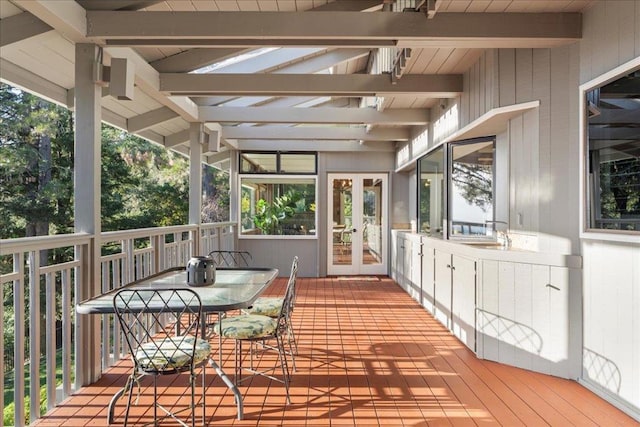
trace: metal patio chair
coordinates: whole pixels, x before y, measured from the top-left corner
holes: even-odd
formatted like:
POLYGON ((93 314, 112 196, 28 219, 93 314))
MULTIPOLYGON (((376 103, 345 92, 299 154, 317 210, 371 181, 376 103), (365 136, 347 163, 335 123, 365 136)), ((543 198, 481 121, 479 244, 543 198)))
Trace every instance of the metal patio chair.
POLYGON ((297 275, 298 260, 295 256, 292 266, 292 270, 280 309, 276 318, 260 314, 243 314, 222 319, 214 327, 214 332, 225 338, 235 339, 235 380, 237 384, 255 375, 262 375, 284 384, 286 395, 286 402, 291 403, 289 392, 290 374, 287 359, 287 354, 293 354, 292 342, 290 338, 290 326, 291 312, 293 308, 295 293, 295 283, 297 275), (262 344, 260 351, 276 350, 278 354, 278 364, 271 369, 263 370, 254 369, 254 343, 262 344), (248 368, 243 366, 242 342, 248 342, 250 346, 249 354, 250 364, 248 368), (282 378, 275 377, 269 373, 275 371, 279 366, 282 371, 282 378), (243 379, 241 374, 244 369, 254 374, 243 379), (273 340, 277 341, 275 345, 268 344, 273 340))
MULTIPOLYGON (((140 379, 146 376, 153 377, 154 400, 153 409, 153 424, 157 426, 159 408, 165 413, 159 420, 171 417, 183 426, 189 426, 176 415, 183 411, 191 410, 190 425, 195 427, 196 399, 196 370, 201 367, 202 375, 202 393, 200 402, 202 406, 202 424, 205 425, 205 367, 211 351, 209 342, 200 338, 202 309, 200 297, 191 289, 156 290, 124 289, 116 293, 113 300, 114 309, 127 343, 134 366, 127 380, 124 391, 129 391, 124 423, 127 426, 134 385, 140 386, 140 379), (177 375, 188 372, 191 401, 189 407, 173 412, 158 402, 157 380, 160 375, 177 375)), ((186 394, 186 389, 180 397, 186 394)))

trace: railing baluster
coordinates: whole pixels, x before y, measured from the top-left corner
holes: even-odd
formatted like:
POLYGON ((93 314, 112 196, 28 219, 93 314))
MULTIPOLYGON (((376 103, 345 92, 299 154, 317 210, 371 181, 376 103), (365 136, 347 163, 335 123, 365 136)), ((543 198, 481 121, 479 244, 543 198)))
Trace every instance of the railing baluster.
MULTIPOLYGON (((45 289, 46 293, 45 302, 45 349, 46 371, 46 384, 47 410, 53 409, 57 403, 56 392, 56 321, 55 310, 56 306, 55 299, 55 277, 54 273, 48 272, 45 276, 45 289)), ((31 382, 33 385, 33 377, 31 382)))
POLYGON ((29 327, 29 338, 30 342, 29 346, 30 386, 30 424, 39 418, 40 406, 40 383, 39 379, 40 357, 41 352, 40 347, 40 288, 39 265, 39 255, 38 251, 31 251, 29 254, 29 310, 30 314, 29 327))
POLYGON ((14 343, 14 416, 15 426, 26 425, 25 414, 25 356, 24 352, 25 344, 25 313, 24 264, 24 257, 23 253, 14 253, 14 271, 18 272, 19 278, 13 282, 14 286, 14 343))
MULTIPOLYGON (((80 296, 87 277, 83 268, 92 263, 86 259, 88 246, 93 236, 82 233, 68 235, 44 236, 29 238, 2 240, 0 255, 13 258, 13 272, 0 276, 0 286, 13 286, 14 328, 14 391, 15 425, 26 425, 40 419, 40 366, 46 362, 46 382, 47 406, 49 410, 81 386, 96 360, 82 359, 87 343, 82 341, 83 329, 87 328, 86 322, 92 322, 96 319, 89 316, 78 316, 75 312, 75 296, 80 296), (41 250, 73 248, 72 260, 55 264, 40 266, 41 250), (59 343, 56 320, 57 315, 61 315, 62 335, 59 343), (46 292, 44 311, 41 311, 41 280, 46 292), (62 368, 62 384, 57 384, 56 367, 62 368), (25 397, 27 374, 33 385, 25 397), (30 366, 28 374, 25 364, 27 344, 30 366), (30 414, 25 414, 26 398, 30 401, 30 414), (57 353, 60 344, 62 360, 58 362, 57 353), (41 352, 41 332, 47 337, 43 344, 41 352), (43 313, 47 318, 42 331, 43 313)), ((184 265, 192 255, 207 253, 216 249, 234 250, 237 228, 236 223, 218 223, 102 233, 99 238, 103 246, 110 245, 117 247, 116 253, 101 256, 101 291, 106 292, 164 269, 184 265), (143 248, 134 248, 138 241, 150 242, 143 248), (174 242, 165 244, 167 237, 172 235, 174 242)), ((120 329, 111 317, 102 318, 102 349, 95 357, 102 361, 101 368, 105 369, 124 356, 120 329)), ((0 355, 8 349, 2 344, 6 333, 4 324, 0 331, 0 355)), ((0 401, 4 407, 7 403, 2 395, 0 401)), ((5 388, 4 376, 0 385, 5 388)), ((5 309, 0 306, 0 317, 5 309)))
POLYGON ((62 292, 61 305, 62 303, 62 382, 62 399, 68 397, 71 393, 71 347, 72 343, 71 336, 71 326, 73 321, 71 294, 72 272, 70 268, 64 270, 61 278, 62 292))

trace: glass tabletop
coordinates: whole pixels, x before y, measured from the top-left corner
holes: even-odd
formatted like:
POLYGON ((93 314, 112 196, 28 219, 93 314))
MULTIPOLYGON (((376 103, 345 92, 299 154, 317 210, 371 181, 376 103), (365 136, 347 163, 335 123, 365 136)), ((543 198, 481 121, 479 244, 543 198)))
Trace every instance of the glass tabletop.
POLYGON ((113 297, 120 289, 155 290, 188 288, 196 292, 201 299, 203 311, 207 312, 224 311, 249 307, 258 297, 273 281, 278 275, 278 269, 272 268, 222 268, 216 270, 216 279, 213 284, 205 286, 188 286, 186 271, 184 267, 177 267, 148 277, 84 301, 76 305, 76 311, 81 314, 113 313, 113 297))

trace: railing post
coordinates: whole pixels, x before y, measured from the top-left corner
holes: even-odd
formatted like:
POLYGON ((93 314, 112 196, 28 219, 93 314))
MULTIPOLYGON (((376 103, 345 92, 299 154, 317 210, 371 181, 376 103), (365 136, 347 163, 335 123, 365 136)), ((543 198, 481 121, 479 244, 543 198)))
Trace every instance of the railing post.
POLYGON ((14 421, 16 426, 22 425, 26 425, 25 418, 24 391, 24 379, 25 375, 24 364, 25 360, 24 353, 25 321, 24 281, 24 257, 22 252, 13 254, 14 271, 18 273, 18 279, 14 280, 13 298, 14 312, 14 335, 15 337, 14 350, 14 421))
POLYGON ((39 418, 40 404, 40 383, 39 379, 40 357, 40 294, 39 255, 38 251, 29 251, 29 339, 30 343, 29 346, 30 352, 29 356, 30 366, 30 423, 39 418))

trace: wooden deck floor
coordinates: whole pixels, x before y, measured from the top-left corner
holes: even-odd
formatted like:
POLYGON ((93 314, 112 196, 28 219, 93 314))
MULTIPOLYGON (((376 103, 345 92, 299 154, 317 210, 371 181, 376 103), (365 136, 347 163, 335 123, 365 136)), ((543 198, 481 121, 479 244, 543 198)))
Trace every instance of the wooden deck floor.
MULTIPOLYGON (((212 370, 207 371, 207 424, 213 426, 405 426, 494 424, 507 426, 574 425, 639 425, 635 421, 576 383, 478 359, 392 281, 384 276, 355 278, 298 279, 298 301, 293 315, 299 342, 298 370, 293 375, 291 389, 292 405, 285 405, 283 385, 263 378, 254 378, 249 386, 241 386, 245 407, 245 420, 238 421, 233 397, 212 370)), ((35 424, 41 426, 106 426, 106 407, 111 397, 123 384, 130 365, 127 360, 105 374, 98 383, 85 387, 35 424)), ((139 405, 133 407, 130 422, 141 423, 150 421, 148 390, 144 390, 139 405)), ((161 388, 165 400, 176 401, 185 383, 178 380, 161 388)), ((225 370, 232 372, 233 361, 230 350, 225 349, 225 370)), ((270 291, 279 292, 284 288, 285 279, 278 279, 270 291)), ((116 414, 123 414, 124 405, 122 401, 116 407, 116 414)), ((115 425, 122 425, 122 417, 117 415, 115 425)))

